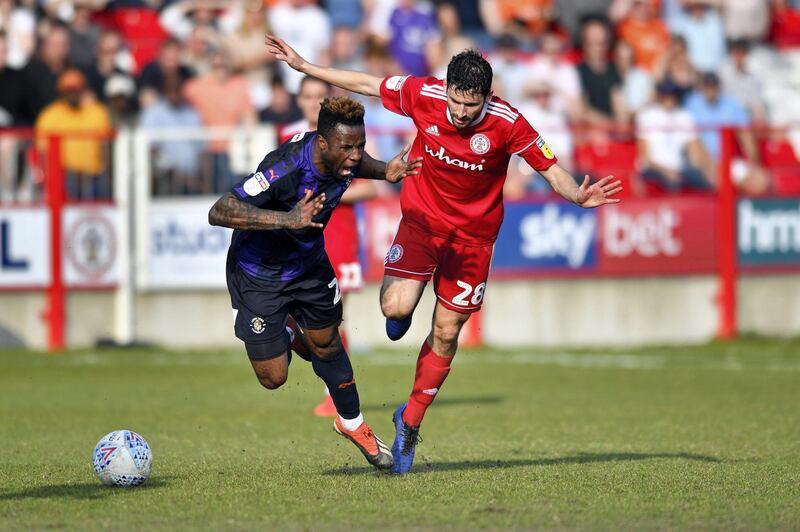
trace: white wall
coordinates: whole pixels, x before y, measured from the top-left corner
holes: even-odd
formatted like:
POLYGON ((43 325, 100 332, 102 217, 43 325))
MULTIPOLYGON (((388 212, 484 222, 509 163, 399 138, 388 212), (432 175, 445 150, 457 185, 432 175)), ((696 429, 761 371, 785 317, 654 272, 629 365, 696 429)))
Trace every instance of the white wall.
MULTIPOLYGON (((490 282, 482 314, 482 333, 486 344, 501 346, 620 346, 647 344, 680 344, 701 343, 712 339, 717 332, 716 277, 700 276, 673 278, 544 280, 540 281, 490 282)), ((136 298, 136 339, 172 347, 235 346, 229 296, 221 291, 139 293, 136 298)), ((739 325, 742 332, 787 336, 800 334, 800 275, 746 277, 739 281, 739 325)), ((411 330, 400 342, 392 343, 386 338, 378 301, 378 285, 370 285, 360 293, 348 295, 345 302, 345 323, 353 350, 362 350, 374 346, 395 346, 416 349, 429 331, 434 299, 429 285, 416 312, 411 330)), ((76 292, 69 294, 67 338, 71 346, 92 345, 98 338, 111 336, 113 331, 113 295, 109 292, 76 292)), ((41 348, 46 345, 47 329, 40 316, 47 303, 41 292, 7 293, 0 294, 0 324, 22 338, 31 347, 41 348)))

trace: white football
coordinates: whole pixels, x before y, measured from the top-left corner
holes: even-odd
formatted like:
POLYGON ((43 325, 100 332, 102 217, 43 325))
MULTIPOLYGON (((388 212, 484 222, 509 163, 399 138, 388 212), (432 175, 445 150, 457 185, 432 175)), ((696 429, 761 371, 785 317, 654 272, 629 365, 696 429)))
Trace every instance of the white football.
POLYGON ((93 457, 94 472, 103 484, 126 487, 138 486, 146 480, 150 472, 152 464, 152 453, 148 444, 142 436, 130 430, 116 430, 102 437, 95 447, 93 457))

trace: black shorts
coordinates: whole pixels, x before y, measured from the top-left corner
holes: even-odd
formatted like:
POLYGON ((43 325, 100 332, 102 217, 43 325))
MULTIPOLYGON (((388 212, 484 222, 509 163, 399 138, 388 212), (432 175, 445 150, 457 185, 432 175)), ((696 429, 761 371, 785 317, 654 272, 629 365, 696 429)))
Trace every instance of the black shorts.
POLYGON ((323 256, 317 267, 290 281, 266 282, 249 275, 232 260, 228 261, 227 280, 234 316, 234 329, 236 337, 248 344, 262 344, 259 350, 265 354, 260 360, 272 359, 288 351, 289 339, 286 329, 289 313, 305 329, 321 329, 340 324, 342 317, 341 297, 335 273, 327 257, 323 256))

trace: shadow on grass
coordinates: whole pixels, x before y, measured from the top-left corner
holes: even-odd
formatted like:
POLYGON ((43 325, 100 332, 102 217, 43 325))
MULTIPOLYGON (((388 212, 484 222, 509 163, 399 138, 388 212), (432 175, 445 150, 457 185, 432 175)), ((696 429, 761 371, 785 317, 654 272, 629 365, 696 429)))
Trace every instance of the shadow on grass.
MULTIPOLYGON (((437 408, 441 407, 467 405, 488 405, 499 404, 505 402, 506 398, 501 396, 492 396, 462 397, 454 397, 450 398, 446 397, 436 398, 436 404, 437 408)), ((392 411, 399 405, 392 403, 383 403, 381 404, 369 404, 360 406, 362 411, 392 411)))
MULTIPOLYGON (((487 460, 448 462, 421 462, 416 464, 412 473, 419 473, 441 471, 456 471, 490 469, 503 469, 519 467, 540 466, 548 466, 626 461, 635 461, 655 459, 681 459, 712 463, 723 462, 716 457, 689 453, 580 453, 570 456, 535 459, 487 460)), ((375 469, 368 467, 344 467, 325 471, 323 475, 354 475, 375 473, 375 469)))
POLYGON ((104 498, 117 493, 131 491, 142 492, 160 488, 169 484, 169 480, 162 477, 150 479, 140 486, 133 488, 122 488, 102 485, 99 481, 78 483, 48 485, 38 486, 15 492, 0 493, 0 500, 43 499, 61 499, 66 498, 87 500, 104 498))

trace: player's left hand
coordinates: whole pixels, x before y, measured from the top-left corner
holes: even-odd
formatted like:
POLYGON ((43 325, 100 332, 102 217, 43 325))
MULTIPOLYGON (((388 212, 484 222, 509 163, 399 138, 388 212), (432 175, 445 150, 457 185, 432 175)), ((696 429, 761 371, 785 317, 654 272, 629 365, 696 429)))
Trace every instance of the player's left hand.
POLYGON ((612 181, 614 176, 608 176, 589 186, 590 179, 589 175, 585 175, 584 181, 577 190, 576 197, 576 203, 584 208, 594 208, 606 204, 620 203, 621 199, 611 197, 622 191, 621 180, 612 181))
POLYGON ((419 174, 419 170, 422 166, 422 157, 418 157, 413 160, 407 161, 404 158, 411 149, 411 142, 401 150, 402 151, 386 164, 386 181, 393 183, 397 183, 407 176, 419 174))

